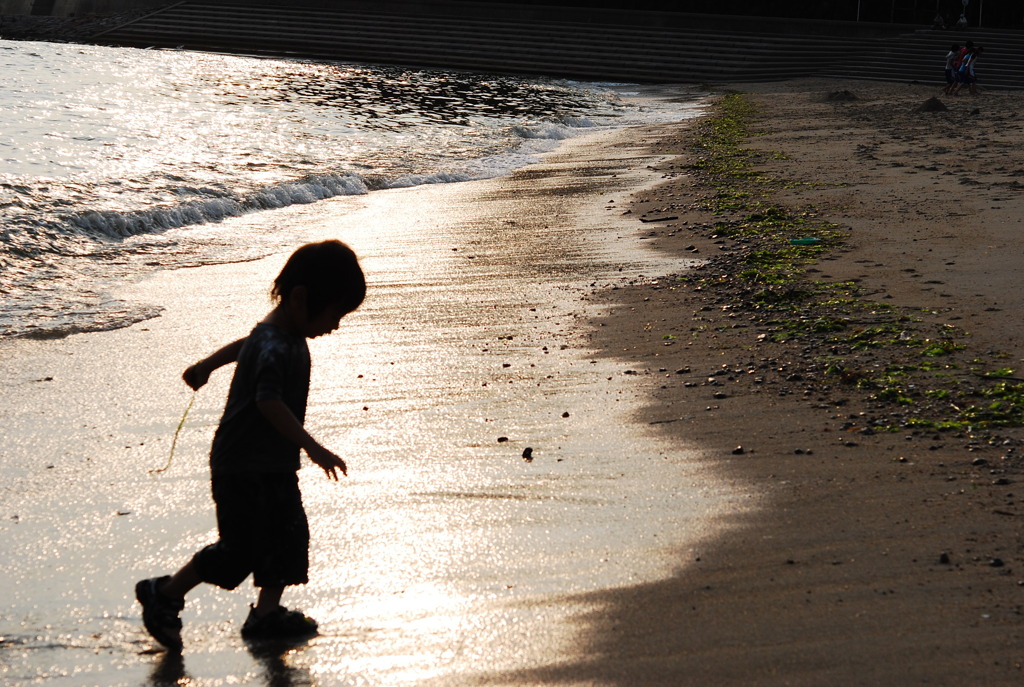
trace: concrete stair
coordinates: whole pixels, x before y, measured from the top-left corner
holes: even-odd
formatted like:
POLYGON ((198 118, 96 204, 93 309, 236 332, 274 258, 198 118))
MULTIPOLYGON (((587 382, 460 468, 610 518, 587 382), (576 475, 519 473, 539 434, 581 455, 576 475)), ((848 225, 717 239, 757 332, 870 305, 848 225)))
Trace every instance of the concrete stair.
POLYGON ((521 20, 507 14, 491 16, 395 13, 376 11, 358 5, 331 9, 304 6, 236 5, 219 2, 186 1, 94 38, 101 43, 141 47, 164 47, 424 67, 442 67, 490 72, 560 76, 571 78, 649 82, 696 82, 775 79, 806 74, 809 65, 829 64, 841 56, 841 48, 857 39, 772 34, 738 38, 733 31, 683 30, 678 27, 561 20, 521 20))
MULTIPOLYGON (((821 74, 827 75, 941 82, 943 50, 923 36, 883 38, 842 34, 866 30, 862 25, 787 22, 653 12, 623 12, 463 2, 389 2, 293 0, 187 0, 92 38, 96 42, 125 46, 170 48, 393 65, 416 68, 440 68, 611 81, 682 83, 771 80, 821 74), (914 65, 912 74, 899 73, 899 61, 914 65)), ((985 55, 983 83, 995 87, 996 56, 1004 51, 1004 41, 982 40, 993 56, 985 55)), ((942 38, 940 47, 953 41, 942 38)))
POLYGON ((898 36, 875 39, 848 60, 836 62, 820 70, 820 75, 847 78, 944 84, 944 60, 950 46, 955 43, 962 45, 968 40, 985 48, 978 60, 976 71, 981 85, 986 88, 1024 89, 1024 31, 976 30, 957 31, 923 30, 898 36))

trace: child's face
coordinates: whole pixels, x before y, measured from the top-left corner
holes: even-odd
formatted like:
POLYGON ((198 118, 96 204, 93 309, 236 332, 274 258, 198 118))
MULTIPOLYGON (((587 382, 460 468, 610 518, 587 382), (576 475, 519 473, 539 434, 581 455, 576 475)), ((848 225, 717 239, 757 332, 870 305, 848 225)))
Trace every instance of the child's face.
POLYGON ((306 338, 315 338, 335 331, 338 327, 341 319, 346 313, 339 305, 329 305, 316 316, 307 320, 303 333, 306 338))

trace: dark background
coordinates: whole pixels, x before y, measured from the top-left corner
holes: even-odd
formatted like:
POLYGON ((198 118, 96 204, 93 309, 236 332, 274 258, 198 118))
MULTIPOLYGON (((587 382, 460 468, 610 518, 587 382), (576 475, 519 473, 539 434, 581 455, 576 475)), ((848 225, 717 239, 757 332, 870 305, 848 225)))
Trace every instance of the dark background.
POLYGON ((857 21, 931 26, 937 13, 943 14, 948 25, 954 24, 961 13, 965 13, 970 27, 1003 28, 1024 28, 1024 0, 971 0, 965 10, 961 0, 678 0, 666 2, 662 0, 634 0, 626 2, 618 0, 567 0, 555 1, 533 0, 507 0, 519 4, 554 5, 615 9, 631 9, 710 14, 721 14, 843 21, 857 21))

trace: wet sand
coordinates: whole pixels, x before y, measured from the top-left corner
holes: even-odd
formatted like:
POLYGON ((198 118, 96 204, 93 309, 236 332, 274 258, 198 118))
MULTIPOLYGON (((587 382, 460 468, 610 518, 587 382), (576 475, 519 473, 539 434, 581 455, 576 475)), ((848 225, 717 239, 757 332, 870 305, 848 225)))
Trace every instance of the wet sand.
POLYGON ((289 592, 286 600, 321 621, 321 636, 286 656, 250 651, 237 634, 253 592, 247 585, 232 593, 204 588, 188 599, 181 659, 157 650, 142 628, 130 590, 138 578, 171 572, 214 535, 206 455, 230 375, 221 374, 199 393, 167 472, 150 473, 166 463, 172 435, 190 396, 178 377, 187 364, 247 330, 269 308, 265 292, 287 253, 249 262, 164 271, 113 295, 166 308, 160 317, 132 327, 50 341, 6 341, 3 372, 11 384, 0 405, 5 424, 2 553, 11 585, 1 611, 5 679, 49 684, 288 684, 474 684, 483 670, 507 672, 553 664, 574 651, 584 594, 664 578, 675 568, 676 547, 714 537, 722 515, 748 508, 746 493, 719 483, 690 444, 677 446, 629 419, 643 399, 625 360, 603 359, 586 337, 588 322, 608 309, 588 297, 593 284, 612 289, 678 267, 680 261, 647 251, 632 237, 632 220, 604 207, 603 193, 628 193, 651 186, 660 176, 648 168, 662 161, 625 130, 570 141, 540 164, 503 179, 422 187, 334 200, 221 223, 225 237, 270 228, 283 245, 340 236, 359 252, 370 280, 370 298, 335 335, 313 342, 314 374, 308 420, 313 433, 347 457, 351 476, 335 485, 310 466, 300 475, 313 533, 311 584, 289 592))
MULTIPOLYGON (((317 545, 311 585, 292 599, 325 622, 325 636, 288 655, 252 656, 236 636, 247 595, 204 591, 189 606, 183 661, 153 655, 130 597, 131 582, 185 557, 212 528, 204 458, 226 379, 200 399, 172 470, 154 480, 188 396, 176 383, 179 369, 262 314, 264 288, 283 258, 168 273, 135 287, 135 297, 169 303, 165 316, 127 330, 5 345, 4 374, 15 383, 4 401, 6 487, 1 521, 10 592, 3 607, 5 680, 56 684, 222 684, 619 684, 623 685, 1018 684, 1021 677, 1021 515, 1017 497, 1019 429, 991 433, 866 432, 865 417, 887 417, 863 392, 819 381, 802 347, 759 340, 755 322, 739 328, 726 295, 688 289, 665 277, 722 251, 693 202, 704 190, 685 174, 687 125, 673 124, 570 145, 541 165, 495 181, 378 195, 335 213, 322 204, 281 222, 308 239, 337 234, 364 255, 371 272, 406 276, 377 286, 381 299, 312 353, 326 373, 314 383, 310 412, 314 433, 365 454, 363 469, 337 490, 308 471, 302 477, 317 545), (375 236, 374 227, 436 221, 455 226, 435 247, 411 241, 416 229, 375 236), (438 300, 445 272, 456 276, 452 298, 438 300), (407 321, 379 327, 406 304, 407 321), (518 454, 529 444, 538 458, 526 465, 518 454)), ((762 162, 784 178, 818 183, 791 187, 787 197, 848 228, 844 248, 813 267, 834 279, 856 278, 873 296, 920 312, 923 326, 969 321, 968 357, 999 349, 1008 368, 1021 362, 1015 245, 1022 219, 1017 94, 964 98, 936 117, 911 113, 931 89, 886 84, 806 81, 744 86, 762 106, 755 146, 786 153, 762 162), (845 88, 858 100, 834 103, 824 96, 845 88)))
MULTIPOLYGON (((1024 677, 1024 514, 1020 428, 876 431, 872 427, 906 422, 910 418, 955 415, 947 409, 873 401, 874 390, 839 383, 823 374, 817 359, 830 352, 820 341, 772 344, 771 328, 728 294, 664 280, 661 286, 618 291, 610 299, 622 305, 597 328, 596 340, 611 353, 643 358, 650 401, 636 421, 653 424, 680 441, 696 441, 726 474, 764 495, 764 508, 734 518, 734 529, 713 544, 682 552, 674 579, 589 596, 596 606, 580 661, 524 676, 524 681, 640 685, 797 685, 1020 684, 1024 677)), ((857 282, 864 297, 910 313, 906 326, 920 336, 956 326, 963 349, 950 355, 950 374, 970 379, 972 369, 1011 368, 1017 384, 1022 363, 1020 237, 1024 224, 1024 163, 1019 93, 988 93, 978 98, 943 98, 947 112, 917 112, 936 90, 924 86, 807 80, 783 83, 738 85, 759 107, 750 148, 783 153, 760 159, 757 169, 791 182, 775 199, 840 225, 845 245, 807 268, 815 279, 857 282)), ((670 179, 656 191, 634 199, 633 216, 677 219, 637 225, 637 232, 663 251, 716 258, 743 247, 713 235, 716 217, 693 208, 693 179, 679 174, 693 158, 685 154, 662 170, 670 179)), ((666 130, 650 138, 656 150, 685 150, 688 137, 666 130)), ((883 370, 898 354, 881 348, 862 364, 883 370)))

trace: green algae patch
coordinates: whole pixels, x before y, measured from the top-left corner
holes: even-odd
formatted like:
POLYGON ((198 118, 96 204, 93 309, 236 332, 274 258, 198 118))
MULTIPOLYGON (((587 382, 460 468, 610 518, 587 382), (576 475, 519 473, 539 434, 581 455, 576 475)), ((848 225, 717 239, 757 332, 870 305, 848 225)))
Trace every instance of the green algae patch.
MULTIPOLYGON (((766 169, 765 163, 786 157, 780 152, 753 149, 750 143, 763 134, 757 105, 743 93, 722 94, 711 114, 695 127, 690 143, 689 171, 705 194, 696 205, 715 220, 700 228, 723 247, 723 254, 709 259, 701 269, 680 279, 687 286, 704 292, 730 318, 742 317, 751 352, 763 351, 772 364, 802 382, 805 396, 836 397, 856 392, 869 409, 870 423, 879 431, 925 430, 969 432, 992 428, 1024 425, 1024 381, 1011 379, 1011 370, 997 364, 999 353, 972 351, 969 333, 943 320, 937 313, 904 308, 871 298, 855 282, 823 279, 817 266, 845 249, 850 239, 850 228, 824 218, 816 205, 797 207, 784 203, 782 191, 818 182, 779 178, 766 169)), ((737 328, 737 324, 692 327, 691 334, 737 328)))

